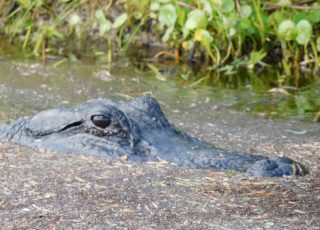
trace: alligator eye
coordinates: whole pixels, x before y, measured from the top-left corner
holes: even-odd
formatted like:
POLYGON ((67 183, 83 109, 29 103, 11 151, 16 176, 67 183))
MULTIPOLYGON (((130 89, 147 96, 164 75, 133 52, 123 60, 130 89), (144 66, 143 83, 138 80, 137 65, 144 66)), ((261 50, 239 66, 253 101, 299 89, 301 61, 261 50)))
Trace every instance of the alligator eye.
POLYGON ((91 117, 91 119, 94 125, 96 125, 96 126, 101 128, 104 129, 110 125, 111 123, 111 119, 103 115, 95 115, 91 117))

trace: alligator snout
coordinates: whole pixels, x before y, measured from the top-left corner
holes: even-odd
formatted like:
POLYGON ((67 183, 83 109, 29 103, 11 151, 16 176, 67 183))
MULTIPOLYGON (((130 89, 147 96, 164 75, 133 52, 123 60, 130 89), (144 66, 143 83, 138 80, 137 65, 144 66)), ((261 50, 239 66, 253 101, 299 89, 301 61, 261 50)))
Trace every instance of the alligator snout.
POLYGON ((203 142, 183 132, 178 131, 167 119, 163 113, 158 102, 153 97, 139 97, 130 101, 120 101, 105 99, 92 100, 72 108, 60 109, 53 109, 41 112, 29 119, 21 119, 8 125, 0 126, 0 136, 14 142, 29 146, 33 148, 41 148, 49 151, 100 155, 110 159, 116 158, 120 156, 128 156, 128 159, 138 161, 153 161, 162 160, 188 167, 221 170, 235 170, 242 171, 255 176, 280 176, 303 175, 308 172, 302 165, 288 158, 282 157, 268 157, 224 150, 203 142))

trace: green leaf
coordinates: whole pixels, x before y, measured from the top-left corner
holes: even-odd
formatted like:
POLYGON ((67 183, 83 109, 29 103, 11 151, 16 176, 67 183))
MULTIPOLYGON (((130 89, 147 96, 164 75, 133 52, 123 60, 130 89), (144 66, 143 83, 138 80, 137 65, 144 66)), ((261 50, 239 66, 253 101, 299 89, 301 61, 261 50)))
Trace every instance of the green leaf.
POLYGON ((232 12, 234 10, 235 6, 234 0, 223 0, 222 3, 221 8, 220 6, 221 12, 226 13, 232 12))
POLYGON ((303 114, 308 111, 312 111, 313 109, 313 108, 309 101, 305 96, 301 95, 299 96, 295 96, 295 103, 299 114, 303 114))
POLYGON ((250 57, 248 63, 248 67, 249 69, 253 69, 255 65, 262 61, 263 59, 267 54, 267 53, 262 50, 258 51, 253 51, 250 53, 250 57))
POLYGON ((95 12, 95 18, 97 19, 99 26, 99 32, 100 36, 104 36, 105 33, 111 30, 112 26, 112 23, 108 20, 106 19, 104 14, 102 10, 100 9, 95 12))
POLYGON ((311 10, 313 11, 308 11, 308 16, 305 18, 308 20, 313 24, 318 23, 320 22, 320 15, 319 10, 311 10))
POLYGON ((159 12, 158 19, 161 27, 165 26, 169 27, 173 27, 175 24, 177 19, 177 15, 175 7, 171 4, 167 4, 160 7, 159 12))
POLYGON ((190 33, 190 29, 189 31, 185 26, 182 28, 183 38, 187 38, 190 33))
POLYGON ((222 0, 210 0, 211 3, 213 7, 220 7, 222 4, 222 0))
POLYGON ((97 20, 99 24, 101 24, 105 22, 106 20, 105 16, 102 10, 100 9, 98 10, 96 10, 95 13, 95 17, 97 20))
POLYGON ((207 18, 204 12, 198 9, 195 9, 188 14, 186 24, 185 22, 185 27, 188 31, 189 30, 199 29, 204 28, 202 29, 206 28, 207 24, 207 18))
POLYGON ((213 14, 212 13, 212 8, 209 0, 201 0, 201 2, 203 6, 203 11, 207 13, 209 15, 213 14))
POLYGON ((236 33, 236 32, 235 28, 232 27, 230 28, 228 33, 229 37, 233 37, 236 33))
POLYGON ((236 25, 238 22, 239 17, 237 13, 233 12, 231 14, 230 12, 227 16, 223 17, 224 19, 224 28, 227 30, 236 25))
POLYGON ((186 20, 186 16, 187 14, 186 9, 185 11, 182 7, 176 6, 177 15, 178 19, 177 17, 177 22, 180 28, 182 27, 183 29, 186 20))
POLYGON ((308 36, 305 34, 298 34, 298 36, 296 38, 297 43, 301 45, 305 45, 308 44, 309 40, 310 40, 310 36, 308 36))
POLYGON ((300 11, 296 13, 292 18, 292 20, 296 23, 297 23, 301 20, 306 19, 308 16, 309 15, 305 12, 300 12, 300 11))
POLYGON ((240 16, 243 18, 248 18, 252 13, 252 9, 250 5, 242 5, 240 9, 240 16))
POLYGON ((128 17, 127 13, 124 13, 122 14, 116 18, 116 19, 113 24, 113 28, 117 29, 118 28, 120 27, 127 21, 128 17))
POLYGON ((278 33, 281 38, 287 41, 293 40, 296 36, 296 28, 294 22, 290 20, 284 20, 286 21, 281 22, 278 29, 278 33))
POLYGON ((289 0, 279 0, 277 4, 280 6, 284 7, 285 6, 289 6, 293 3, 289 0))
POLYGON ((164 42, 167 42, 169 40, 170 36, 174 30, 174 27, 169 27, 166 31, 162 38, 163 43, 164 42))
POLYGON ((298 35, 296 38, 296 40, 299 44, 304 45, 306 45, 309 41, 312 35, 312 25, 306 20, 301 20, 296 26, 296 28, 298 35))
POLYGON ((156 1, 152 1, 154 2, 151 2, 150 6, 150 10, 153 11, 158 11, 160 8, 160 3, 156 1))
POLYGON ((254 33, 254 27, 250 19, 248 18, 243 19, 241 20, 239 25, 241 29, 246 30, 250 33, 253 31, 254 33))
POLYGON ((17 2, 25 8, 27 8, 27 9, 32 7, 33 3, 31 0, 17 0, 17 2))
POLYGON ((316 41, 316 47, 319 52, 320 52, 320 37, 318 37, 316 41))
POLYGON ((303 20, 299 21, 299 22, 296 27, 297 27, 297 32, 300 33, 311 34, 312 32, 312 26, 309 21, 305 20, 303 20))
POLYGON ((213 40, 213 38, 207 30, 200 29, 195 31, 195 40, 198 41, 204 46, 208 48, 210 47, 211 43, 213 40))
POLYGON ((42 0, 34 0, 35 6, 37 8, 41 7, 44 3, 44 1, 42 0))
POLYGON ((81 19, 78 14, 72 14, 70 18, 69 23, 71 26, 74 26, 78 24, 81 20, 81 19))
POLYGON ((138 20, 142 18, 143 16, 143 14, 142 13, 138 11, 134 11, 133 13, 133 17, 138 20))
POLYGON ((103 36, 106 32, 110 31, 112 27, 112 23, 108 20, 107 19, 104 23, 100 24, 99 29, 100 36, 103 36))
POLYGON ((63 39, 63 34, 56 30, 57 29, 53 26, 47 26, 49 27, 45 27, 43 31, 45 35, 46 34, 49 37, 56 37, 62 39, 63 39))

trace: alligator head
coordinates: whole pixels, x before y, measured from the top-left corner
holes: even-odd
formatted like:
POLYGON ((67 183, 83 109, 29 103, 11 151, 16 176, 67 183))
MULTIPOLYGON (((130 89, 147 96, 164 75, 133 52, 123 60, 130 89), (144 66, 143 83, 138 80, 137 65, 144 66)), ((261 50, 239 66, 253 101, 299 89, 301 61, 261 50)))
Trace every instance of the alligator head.
POLYGON ((256 176, 275 176, 302 175, 307 172, 302 165, 290 159, 282 157, 275 157, 269 158, 262 156, 223 150, 202 142, 178 130, 168 122, 157 101, 151 97, 139 97, 128 102, 103 99, 91 100, 81 105, 68 109, 54 109, 41 112, 30 119, 22 118, 8 125, 0 125, 0 137, 28 146, 57 152, 102 155, 110 159, 125 156, 130 160, 143 162, 148 161, 158 161, 163 160, 180 165, 197 168, 226 169, 244 171, 256 176))

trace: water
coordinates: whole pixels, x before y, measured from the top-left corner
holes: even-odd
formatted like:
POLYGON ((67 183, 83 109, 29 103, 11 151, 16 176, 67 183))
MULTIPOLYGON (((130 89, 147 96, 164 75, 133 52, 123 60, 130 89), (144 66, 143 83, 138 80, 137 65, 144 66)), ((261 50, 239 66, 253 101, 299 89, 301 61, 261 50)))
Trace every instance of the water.
POLYGON ((87 64, 79 62, 65 62, 60 65, 56 66, 57 61, 52 61, 45 65, 38 62, 22 60, 2 59, 0 63, 0 122, 8 122, 22 116, 29 116, 42 110, 55 107, 66 107, 83 102, 89 99, 104 97, 115 99, 128 99, 142 95, 152 95, 158 99, 166 113, 193 113, 195 120, 205 117, 209 120, 214 117, 214 112, 223 109, 245 111, 260 116, 281 119, 299 119, 304 121, 311 122, 316 113, 320 108, 320 86, 317 82, 303 88, 284 87, 286 93, 277 91, 275 95, 267 91, 274 86, 274 78, 251 75, 247 77, 210 75, 200 72, 195 76, 188 67, 184 66, 177 67, 171 64, 156 66, 161 74, 157 74, 148 67, 134 64, 127 60, 119 60, 111 66, 100 64, 87 64))

